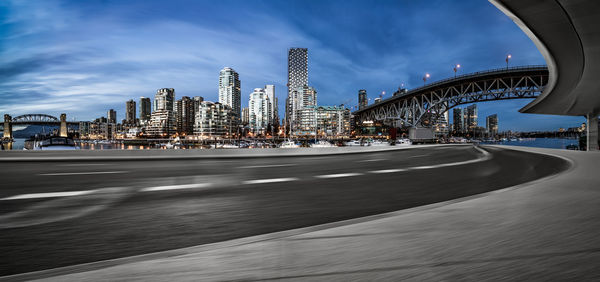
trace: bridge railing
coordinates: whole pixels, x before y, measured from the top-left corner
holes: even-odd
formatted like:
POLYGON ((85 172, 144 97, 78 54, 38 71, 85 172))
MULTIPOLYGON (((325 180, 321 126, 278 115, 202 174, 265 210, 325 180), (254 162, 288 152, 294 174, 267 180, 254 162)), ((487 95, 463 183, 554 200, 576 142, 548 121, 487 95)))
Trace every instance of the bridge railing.
POLYGON ((476 77, 487 74, 502 72, 518 71, 527 70, 542 70, 547 69, 547 65, 528 65, 522 66, 509 67, 490 69, 483 71, 476 72, 465 74, 436 81, 429 84, 412 89, 401 95, 393 96, 381 101, 376 104, 372 104, 365 108, 356 112, 363 111, 372 107, 383 103, 390 100, 411 95, 417 92, 433 87, 447 83, 447 82, 459 80, 467 78, 476 77))

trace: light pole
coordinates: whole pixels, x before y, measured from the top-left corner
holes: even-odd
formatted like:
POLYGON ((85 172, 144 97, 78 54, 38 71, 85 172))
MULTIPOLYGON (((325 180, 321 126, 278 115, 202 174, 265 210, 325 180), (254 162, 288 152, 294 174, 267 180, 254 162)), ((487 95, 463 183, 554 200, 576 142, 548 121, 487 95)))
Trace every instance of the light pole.
POLYGON ((456 78, 458 69, 462 66, 460 64, 456 64, 454 68, 453 68, 455 75, 454 77, 456 78))
POLYGON ((509 65, 509 59, 513 58, 512 57, 511 54, 508 54, 506 57, 506 67, 508 71, 509 65))
POLYGON ((424 77, 423 76, 424 85, 425 87, 427 79, 430 77, 430 74, 426 73, 424 77))

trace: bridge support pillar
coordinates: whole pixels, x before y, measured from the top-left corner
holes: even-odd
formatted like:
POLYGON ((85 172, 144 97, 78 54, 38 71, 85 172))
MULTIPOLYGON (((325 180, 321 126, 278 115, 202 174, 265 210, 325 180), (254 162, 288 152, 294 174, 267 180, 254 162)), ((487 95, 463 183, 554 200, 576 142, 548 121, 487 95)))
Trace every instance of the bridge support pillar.
POLYGON ((6 114, 4 116, 4 122, 3 139, 7 139, 11 140, 13 138, 12 131, 12 118, 10 115, 6 114))
POLYGON ((598 114, 593 113, 587 115, 587 149, 589 151, 595 151, 599 150, 598 141, 598 127, 599 123, 598 114))
POLYGON ((60 127, 59 136, 62 137, 68 137, 67 127, 66 118, 66 114, 64 113, 63 112, 60 116, 60 127))

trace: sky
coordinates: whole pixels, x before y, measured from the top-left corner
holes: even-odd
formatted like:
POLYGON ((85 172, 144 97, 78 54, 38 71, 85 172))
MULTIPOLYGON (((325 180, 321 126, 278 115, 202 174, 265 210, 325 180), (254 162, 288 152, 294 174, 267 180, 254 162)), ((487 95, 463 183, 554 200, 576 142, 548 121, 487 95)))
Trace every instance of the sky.
MULTIPOLYGON (((458 74, 462 74, 506 66, 505 56, 511 54, 510 66, 546 64, 542 56, 528 37, 506 16, 486 0, 424 1, 288 0, 152 1, 148 0, 138 1, 65 1, 55 0, 33 1, 4 0, 0 2, 0 114, 8 113, 14 117, 21 114, 42 113, 58 116, 64 112, 69 119, 90 120, 106 115, 108 109, 116 109, 119 121, 124 118, 125 101, 132 99, 138 101, 140 96, 153 97, 158 88, 175 88, 176 96, 201 96, 210 101, 218 101, 218 74, 223 67, 232 67, 239 73, 242 87, 242 106, 247 106, 250 93, 269 84, 275 85, 281 118, 287 93, 287 50, 292 47, 308 47, 309 61, 309 84, 317 89, 319 105, 356 105, 358 89, 366 89, 370 98, 378 97, 384 90, 389 97, 402 83, 409 89, 423 85, 422 76, 429 72, 431 82, 454 76, 453 65, 462 64, 458 74)), ((579 126, 585 118, 525 114, 517 113, 531 99, 478 103, 479 123, 485 126, 485 115, 498 114, 500 130, 534 131, 579 126)))

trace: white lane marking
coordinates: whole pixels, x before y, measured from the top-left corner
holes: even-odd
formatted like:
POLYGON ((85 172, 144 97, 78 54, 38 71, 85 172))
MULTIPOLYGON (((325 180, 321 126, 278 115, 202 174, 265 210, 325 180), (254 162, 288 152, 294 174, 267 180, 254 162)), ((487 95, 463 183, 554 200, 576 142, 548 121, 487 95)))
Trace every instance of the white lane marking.
POLYGON ((101 163, 84 163, 80 164, 74 163, 76 164, 60 164, 56 166, 66 167, 81 166, 100 166, 107 165, 109 164, 101 163))
POLYGON ((342 173, 338 174, 334 174, 320 175, 314 177, 318 178, 322 178, 325 179, 330 178, 334 178, 349 177, 363 175, 363 173, 342 173))
POLYGON ((365 160, 355 161, 358 162, 372 162, 379 161, 388 160, 384 158, 379 158, 377 159, 371 159, 365 160))
POLYGON ((148 192, 157 191, 168 190, 189 189, 206 188, 211 186, 211 183, 199 183, 197 184, 192 184, 172 185, 158 186, 150 187, 146 187, 139 190, 142 192, 148 192))
POLYGON ((39 174, 37 175, 48 176, 58 176, 77 175, 83 175, 102 174, 114 174, 125 173, 128 171, 98 171, 94 172, 77 172, 57 173, 45 173, 39 174))
POLYGON ((429 169, 443 167, 462 165, 467 164, 479 162, 489 160, 491 157, 490 153, 478 147, 474 147, 476 150, 480 152, 483 156, 478 158, 464 161, 449 163, 440 164, 424 166, 413 167, 408 169, 418 170, 419 169, 429 169))
POLYGON ((295 166, 295 164, 275 164, 273 165, 257 165, 247 166, 243 166, 237 167, 241 169, 256 168, 265 168, 276 167, 280 167, 295 166))
POLYGON ((381 174, 382 173, 390 173, 403 171, 412 170, 430 169, 444 167, 462 165, 472 163, 479 162, 487 160, 491 158, 490 153, 478 147, 474 148, 484 155, 475 159, 464 161, 448 163, 413 167, 406 168, 390 169, 386 169, 373 171, 369 171, 369 173, 381 174))
POLYGON ((390 173, 406 171, 408 169, 383 169, 385 170, 381 170, 369 171, 369 173, 381 174, 384 173, 390 173))
POLYGON ((422 155, 409 156, 406 158, 412 158, 426 156, 430 155, 428 154, 420 154, 422 155))
POLYGON ((78 191, 58 192, 38 193, 24 194, 12 196, 0 199, 1 200, 12 200, 31 199, 42 198, 63 197, 76 196, 88 194, 95 192, 97 190, 86 190, 82 191, 78 191))
POLYGON ((242 184, 262 184, 267 183, 286 182, 300 180, 297 178, 273 178, 271 179, 259 179, 243 181, 242 184))

